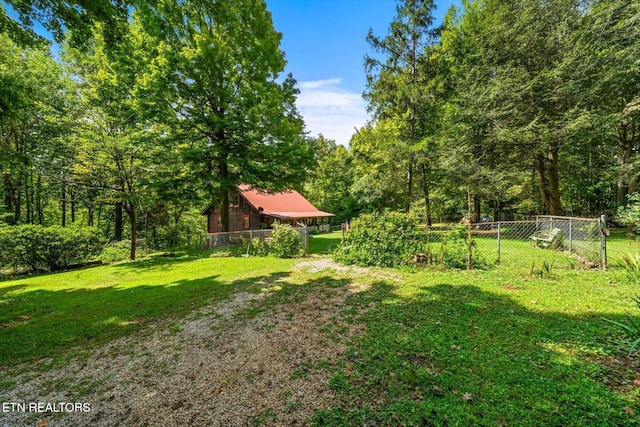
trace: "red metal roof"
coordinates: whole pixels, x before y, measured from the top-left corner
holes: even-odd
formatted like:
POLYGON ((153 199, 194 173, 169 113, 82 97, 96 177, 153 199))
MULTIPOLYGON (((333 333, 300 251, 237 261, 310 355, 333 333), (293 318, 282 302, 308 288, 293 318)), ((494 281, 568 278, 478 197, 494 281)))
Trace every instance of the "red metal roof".
POLYGON ((239 191, 242 195, 252 206, 266 215, 278 218, 285 219, 327 217, 334 216, 334 214, 320 211, 295 190, 290 190, 278 193, 272 193, 260 192, 244 184, 238 187, 239 191))

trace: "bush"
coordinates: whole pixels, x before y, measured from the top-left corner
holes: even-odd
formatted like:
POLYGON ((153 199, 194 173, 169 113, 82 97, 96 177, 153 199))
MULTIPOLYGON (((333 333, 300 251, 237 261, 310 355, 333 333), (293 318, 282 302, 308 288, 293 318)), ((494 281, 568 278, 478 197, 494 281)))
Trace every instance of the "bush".
POLYGON ((260 256, 265 256, 269 254, 269 246, 267 242, 260 239, 256 237, 251 240, 249 244, 251 245, 249 251, 251 255, 260 256))
POLYGON ((105 241, 97 228, 64 228, 59 226, 45 227, 37 225, 23 225, 19 226, 0 227, 0 266, 11 266, 16 270, 26 269, 31 272, 53 270, 59 270, 77 264, 81 264, 96 256, 102 249, 105 241))
POLYGON ((97 258, 104 262, 113 262, 125 260, 129 259, 130 254, 131 242, 130 240, 124 240, 118 242, 112 243, 106 246, 97 258))
POLYGON ((628 202, 626 206, 620 206, 617 213, 617 220, 621 223, 633 229, 636 234, 640 233, 640 193, 635 193, 628 196, 628 202))
POLYGON ((426 241, 426 233, 416 227, 414 218, 405 214, 397 213, 387 213, 382 215, 363 215, 351 223, 350 230, 337 248, 334 254, 335 260, 342 263, 368 266, 393 267, 412 263, 415 254, 424 252, 426 241))
POLYGON ((275 224, 272 236, 268 243, 268 253, 279 258, 294 258, 304 256, 304 251, 305 249, 298 231, 292 226, 285 224, 275 224))
MULTIPOLYGON (((425 230, 416 226, 416 221, 412 216, 401 213, 388 213, 381 215, 363 215, 352 222, 350 230, 347 234, 334 253, 334 260, 346 264, 354 264, 362 266, 394 267, 413 264, 416 254, 427 254, 426 260, 427 264, 439 264, 448 268, 466 268, 467 262, 467 230, 465 226, 458 226, 449 231, 443 232, 431 232, 428 238, 425 230)), ((472 258, 473 266, 477 268, 485 268, 487 263, 474 253, 472 258)))

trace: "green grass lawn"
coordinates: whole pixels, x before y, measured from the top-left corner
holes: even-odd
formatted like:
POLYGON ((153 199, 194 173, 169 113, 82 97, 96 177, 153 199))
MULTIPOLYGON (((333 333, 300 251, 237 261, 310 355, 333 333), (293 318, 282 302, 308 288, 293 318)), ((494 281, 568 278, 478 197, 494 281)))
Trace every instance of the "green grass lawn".
POLYGON ((329 254, 340 243, 342 235, 342 231, 328 233, 322 234, 313 235, 309 241, 309 250, 310 254, 329 254))
POLYGON ((44 274, 0 283, 0 367, 43 358, 58 356, 70 348, 80 350, 133 332, 156 320, 182 316, 206 304, 227 298, 231 294, 242 290, 255 292, 260 288, 255 284, 275 274, 286 274, 294 261, 269 258, 209 258, 207 252, 193 254, 178 253, 175 258, 153 257, 133 262, 127 262, 54 274, 44 274))
MULTIPOLYGON (((629 341, 617 327, 604 321, 602 317, 625 322, 627 313, 640 323, 640 314, 631 299, 640 289, 616 263, 615 257, 636 250, 636 242, 616 234, 609 244, 609 271, 583 270, 565 254, 539 249, 527 244, 511 248, 514 262, 468 272, 424 269, 331 271, 311 272, 292 267, 298 261, 251 257, 209 258, 206 253, 182 253, 173 258, 153 257, 138 261, 0 282, 0 365, 10 370, 14 364, 80 353, 164 319, 178 319, 201 307, 240 291, 259 292, 263 283, 284 278, 293 285, 283 289, 290 296, 305 298, 305 286, 356 286, 361 292, 352 292, 344 305, 326 307, 347 322, 363 325, 363 332, 348 342, 349 350, 340 362, 327 367, 318 362, 313 369, 330 369, 332 377, 329 386, 337 393, 334 407, 314 413, 313 424, 330 426, 373 425, 434 425, 615 426, 640 424, 640 372, 636 355, 628 356, 629 341), (531 274, 531 259, 555 260, 556 268, 531 274)), ((314 236, 309 243, 313 253, 326 253, 339 242, 340 233, 314 236)), ((255 310, 266 315, 277 301, 276 295, 255 310)), ((339 338, 340 331, 327 331, 331 339, 339 338)))

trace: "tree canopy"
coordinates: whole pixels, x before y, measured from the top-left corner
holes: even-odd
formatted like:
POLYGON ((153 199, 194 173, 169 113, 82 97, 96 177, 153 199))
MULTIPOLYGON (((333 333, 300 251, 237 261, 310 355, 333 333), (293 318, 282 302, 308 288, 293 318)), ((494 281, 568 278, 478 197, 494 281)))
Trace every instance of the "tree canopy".
POLYGON ((450 8, 439 26, 434 25, 432 0, 400 0, 386 32, 361 35, 371 45, 363 67, 368 83, 364 94, 372 119, 354 134, 348 148, 320 136, 305 135, 303 120, 296 108, 296 80, 283 74, 286 61, 265 0, 189 0, 72 2, 13 0, 6 2, 19 16, 14 21, 3 7, 0 11, 0 112, 1 224, 82 225, 98 226, 106 237, 131 240, 130 256, 135 257, 136 235, 144 227, 144 237, 166 245, 198 228, 198 212, 209 203, 222 207, 222 226, 229 228, 228 204, 231 193, 240 182, 268 192, 292 188, 302 191, 317 207, 346 220, 365 212, 396 210, 418 213, 429 226, 433 221, 456 220, 467 213, 469 200, 476 222, 486 215, 499 220, 539 214, 591 215, 616 212, 638 188, 640 173, 640 52, 638 48, 640 0, 464 0, 459 8, 450 8), (55 60, 33 30, 35 21, 43 23, 63 48, 55 60))

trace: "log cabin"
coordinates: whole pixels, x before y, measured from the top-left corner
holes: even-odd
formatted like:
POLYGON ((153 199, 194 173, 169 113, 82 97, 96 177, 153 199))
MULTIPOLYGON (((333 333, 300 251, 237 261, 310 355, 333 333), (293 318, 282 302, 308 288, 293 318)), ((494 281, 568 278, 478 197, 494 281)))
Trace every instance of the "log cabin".
MULTIPOLYGON (((276 221, 285 224, 293 225, 304 224, 312 230, 325 231, 330 231, 330 219, 334 214, 321 211, 316 208, 299 193, 293 189, 277 193, 268 193, 259 191, 247 185, 243 184, 237 187, 238 191, 231 195, 229 209, 229 232, 266 229, 271 228, 276 221)), ((207 216, 208 233, 213 234, 222 232, 222 224, 220 208, 211 204, 200 213, 207 216)))

